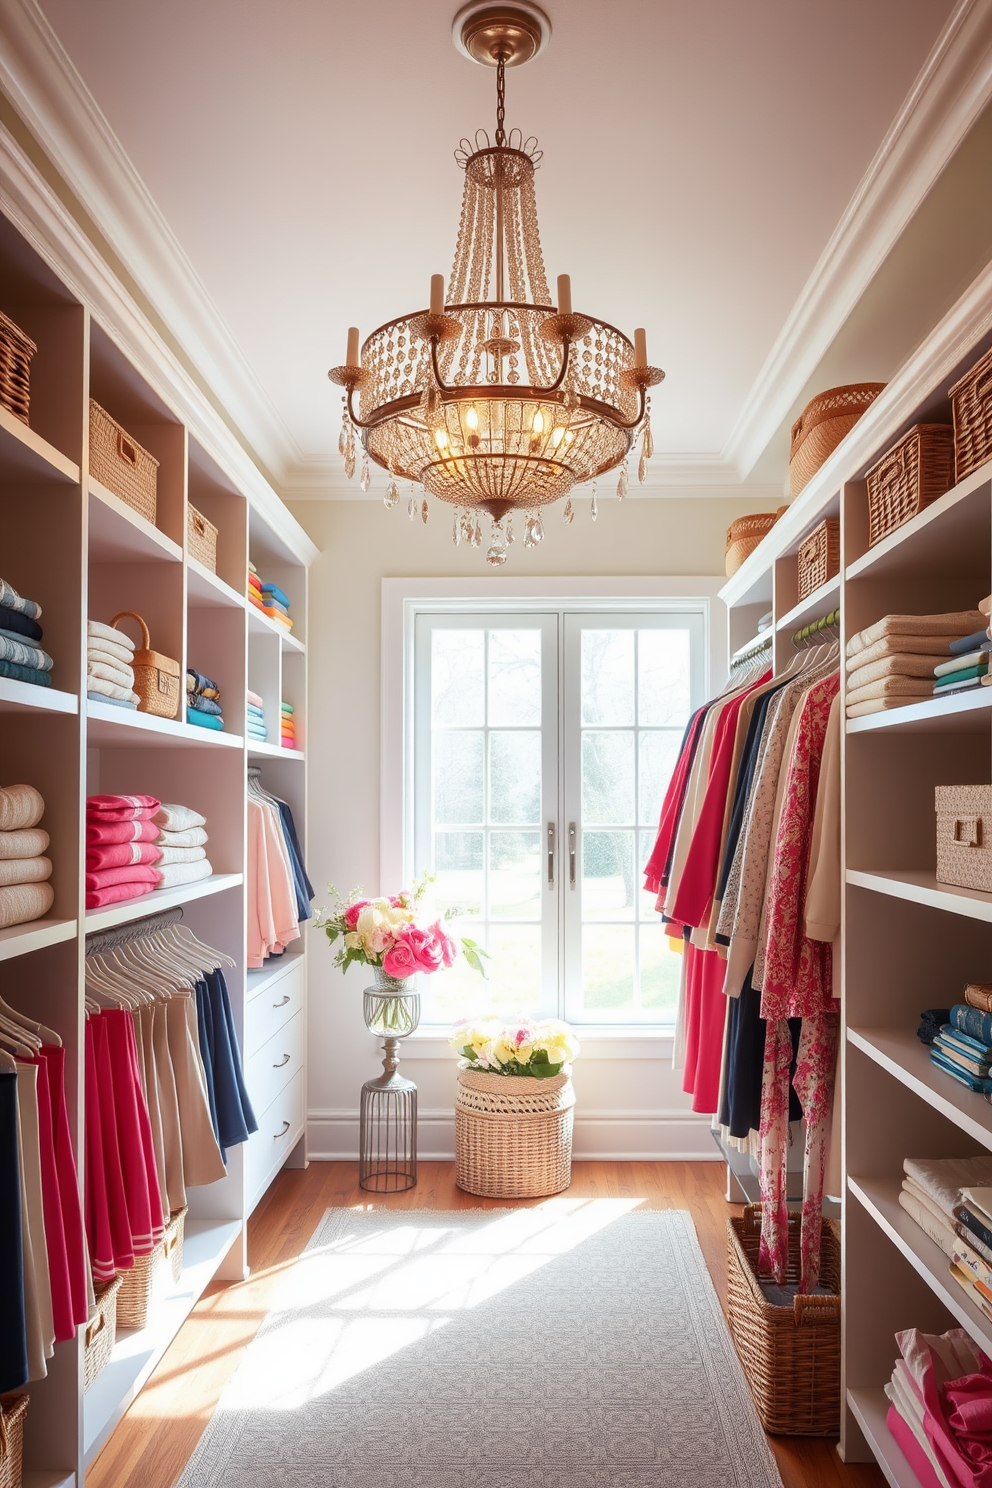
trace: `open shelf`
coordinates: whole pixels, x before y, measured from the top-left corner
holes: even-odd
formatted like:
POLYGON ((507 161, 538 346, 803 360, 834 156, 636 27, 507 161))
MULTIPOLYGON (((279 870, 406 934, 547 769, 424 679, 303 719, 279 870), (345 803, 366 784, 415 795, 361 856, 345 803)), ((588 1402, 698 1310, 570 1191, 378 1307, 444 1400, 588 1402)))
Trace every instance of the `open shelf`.
POLYGON ((46 917, 0 930, 0 960, 8 960, 51 945, 73 939, 77 932, 77 921, 73 919, 58 919, 46 917))
POLYGON ((75 1488, 76 1478, 74 1471, 65 1474, 58 1470, 52 1471, 24 1471, 21 1478, 22 1488, 75 1488))
POLYGON ((248 747, 249 758, 256 756, 263 758, 277 758, 301 761, 305 761, 305 752, 300 750, 285 748, 280 745, 272 744, 267 741, 249 740, 248 747))
POLYGON ((901 1179, 860 1179, 848 1176, 848 1186, 850 1191, 946 1307, 986 1353, 992 1352, 992 1321, 969 1299, 968 1295, 950 1274, 950 1259, 898 1203, 901 1179))
POLYGON ((962 732, 979 732, 988 730, 992 716, 992 687, 980 686, 969 691, 944 697, 935 697, 845 721, 847 734, 894 730, 909 733, 942 732, 951 729, 962 732))
POLYGON ((847 1391, 848 1404, 877 1460, 879 1467, 891 1488, 920 1488, 919 1480, 890 1432, 886 1423, 889 1402, 883 1388, 872 1388, 847 1391))
POLYGON ((68 714, 76 714, 78 710, 78 700, 76 695, 56 689, 0 677, 0 711, 27 711, 44 713, 53 712, 68 714))
POLYGON ((794 632, 829 613, 839 605, 841 580, 839 573, 817 589, 804 600, 802 600, 775 622, 775 631, 794 632))
POLYGON ((967 551, 978 524, 988 527, 988 487, 992 479, 992 461, 981 467, 850 564, 845 572, 848 581, 870 574, 873 579, 907 571, 917 566, 932 570, 961 563, 961 555, 967 551))
POLYGON ((140 897, 104 908, 87 912, 84 920, 85 934, 107 929, 157 912, 204 898, 241 885, 244 877, 242 873, 214 874, 197 882, 164 889, 158 889, 140 897))
POLYGON ((171 743, 187 747, 231 748, 240 749, 243 745, 243 737, 223 731, 216 731, 145 713, 87 700, 87 740, 90 745, 141 747, 157 747, 171 743))
POLYGON ((0 471, 5 483, 25 483, 54 482, 78 484, 80 476, 79 467, 6 408, 0 404, 0 471))
POLYGON ((237 591, 195 558, 187 556, 187 593, 190 604, 200 608, 221 607, 245 608, 247 602, 237 591))
POLYGON ((992 922, 992 894, 938 883, 934 870, 888 870, 866 871, 848 869, 846 877, 849 884, 908 901, 976 919, 992 922))
POLYGON ((992 1107, 982 1094, 971 1091, 934 1065, 930 1059, 928 1048, 917 1039, 914 1032, 906 1029, 853 1028, 848 1027, 848 1040, 944 1117, 992 1150, 992 1107))
POLYGON ((271 620, 246 599, 245 602, 249 619, 249 629, 257 634, 268 635, 275 634, 279 636, 284 649, 301 653, 305 652, 305 644, 292 633, 276 622, 271 620))
POLYGON ((182 561, 183 548, 91 476, 88 480, 89 506, 89 554, 92 562, 113 562, 182 561))
POLYGON ((108 1364, 84 1396, 84 1463, 92 1461, 177 1334, 240 1233, 239 1221, 187 1221, 185 1227, 182 1274, 178 1283, 169 1278, 152 1303, 146 1328, 119 1335, 108 1364))

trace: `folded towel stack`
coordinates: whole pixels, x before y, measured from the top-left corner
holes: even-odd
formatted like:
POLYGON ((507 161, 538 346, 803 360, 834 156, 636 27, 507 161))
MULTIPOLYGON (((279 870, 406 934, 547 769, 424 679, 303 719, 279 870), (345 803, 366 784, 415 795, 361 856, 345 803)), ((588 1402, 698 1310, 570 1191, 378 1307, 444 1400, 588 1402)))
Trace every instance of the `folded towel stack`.
POLYGON ((187 723, 215 730, 222 730, 224 725, 220 701, 220 689, 217 683, 198 671, 188 668, 186 675, 187 699, 186 717, 187 723))
POLYGON ((283 748, 297 749, 295 723, 295 711, 293 705, 283 701, 281 705, 281 744, 283 748))
POLYGON ((931 615, 889 615, 851 638, 847 646, 847 716, 856 717, 916 702, 933 694, 934 665, 947 656, 950 643, 966 639, 983 623, 982 613, 977 610, 931 615))
POLYGON ((54 893, 48 881, 52 872, 52 862, 44 854, 49 844, 49 835, 38 826, 45 809, 44 799, 31 785, 19 784, 0 789, 0 930, 35 920, 46 914, 54 902, 54 893))
POLYGON ((96 796, 87 799, 86 908, 93 909, 143 896, 155 890, 195 882, 210 876, 213 870, 206 854, 205 818, 190 807, 162 803, 155 797, 96 796))
POLYGON ((159 853, 159 887, 165 888, 196 882, 212 875, 213 870, 206 854, 207 834, 205 817, 188 806, 163 803, 153 818, 154 825, 159 829, 156 843, 159 853))
POLYGON ((247 734, 250 739, 265 741, 267 737, 267 730, 264 718, 264 706, 262 698, 256 693, 249 691, 247 695, 247 734))
POLYGON ((259 577, 253 565, 249 563, 249 569, 247 579, 247 596, 250 602, 270 618, 283 626, 288 630, 292 630, 293 622, 290 616, 290 601, 287 595, 275 584, 263 582, 259 577))
POLYGON ((934 695, 939 696, 973 689, 989 683, 989 658, 992 647, 992 633, 987 618, 992 607, 992 595, 979 602, 979 610, 986 619, 985 625, 949 645, 950 659, 941 662, 934 666, 934 695))
POLYGON ((42 686, 51 686, 52 657, 40 647, 44 632, 38 622, 42 613, 40 605, 31 600, 22 598, 8 582, 0 577, 0 677, 42 686))
POLYGON ((127 635, 111 626, 98 621, 89 620, 87 626, 87 697, 91 700, 132 710, 136 709, 139 699, 134 689, 133 663, 135 644, 127 635))
POLYGON ((898 1198, 902 1207, 949 1258, 951 1275, 985 1314, 992 1319, 992 1189, 992 1154, 977 1157, 938 1159, 904 1159, 904 1181, 898 1198))

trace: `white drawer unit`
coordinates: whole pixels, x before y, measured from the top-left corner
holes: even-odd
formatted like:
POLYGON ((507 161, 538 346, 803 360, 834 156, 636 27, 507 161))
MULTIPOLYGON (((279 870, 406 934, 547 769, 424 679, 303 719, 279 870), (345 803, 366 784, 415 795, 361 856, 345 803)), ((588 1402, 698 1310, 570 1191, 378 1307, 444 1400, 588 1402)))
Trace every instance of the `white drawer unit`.
POLYGON ((292 1020, 278 1029, 248 1060, 245 1073, 248 1091, 255 1111, 267 1109, 281 1089, 303 1068, 304 1052, 304 1016, 300 1011, 292 1020))
POLYGON ((253 1209, 303 1133, 304 1123, 304 1073, 302 1069, 278 1094, 270 1106, 258 1116, 259 1130, 249 1139, 247 1157, 248 1211, 253 1209))
POLYGON ((247 1004, 245 1018, 245 1058, 250 1062, 253 1056, 280 1029, 302 1011, 305 997, 305 970, 300 958, 293 958, 298 961, 282 975, 265 985, 247 1004))

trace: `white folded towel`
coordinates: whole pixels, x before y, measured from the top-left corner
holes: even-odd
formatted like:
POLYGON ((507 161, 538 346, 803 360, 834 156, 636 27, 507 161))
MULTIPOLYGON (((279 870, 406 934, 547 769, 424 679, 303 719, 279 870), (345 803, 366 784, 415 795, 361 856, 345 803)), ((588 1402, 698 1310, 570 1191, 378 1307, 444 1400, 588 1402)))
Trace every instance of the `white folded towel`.
POLYGON ((88 620, 87 625, 87 632, 88 636, 99 638, 103 641, 123 647, 132 653, 135 649, 135 643, 122 631, 114 627, 98 621, 88 620))

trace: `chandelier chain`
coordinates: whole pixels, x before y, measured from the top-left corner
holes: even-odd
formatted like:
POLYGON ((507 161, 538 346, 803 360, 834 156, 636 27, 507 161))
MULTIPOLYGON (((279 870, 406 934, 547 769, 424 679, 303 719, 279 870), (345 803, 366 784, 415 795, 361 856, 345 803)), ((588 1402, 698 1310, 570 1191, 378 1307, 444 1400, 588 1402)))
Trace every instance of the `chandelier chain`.
POLYGON ((504 146, 506 142, 505 127, 505 55, 501 52, 497 60, 497 76, 496 80, 497 92, 497 124, 495 140, 497 146, 504 146))

